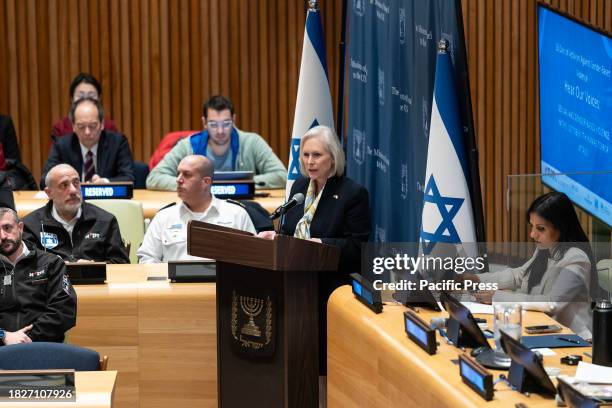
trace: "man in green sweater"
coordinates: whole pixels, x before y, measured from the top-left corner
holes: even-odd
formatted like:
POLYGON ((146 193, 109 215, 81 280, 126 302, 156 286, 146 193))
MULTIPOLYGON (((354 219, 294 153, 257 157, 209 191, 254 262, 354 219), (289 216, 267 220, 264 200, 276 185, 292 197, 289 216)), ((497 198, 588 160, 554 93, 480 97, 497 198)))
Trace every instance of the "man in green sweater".
POLYGON ((188 155, 197 154, 208 157, 213 163, 215 171, 253 171, 255 184, 259 188, 284 188, 286 183, 287 171, 283 164, 263 138, 258 134, 239 130, 234 125, 235 117, 233 104, 229 99, 222 96, 213 96, 203 106, 203 122, 204 130, 181 140, 165 155, 163 159, 151 172, 147 178, 146 183, 148 189, 161 190, 176 190, 177 167, 181 160, 188 155))

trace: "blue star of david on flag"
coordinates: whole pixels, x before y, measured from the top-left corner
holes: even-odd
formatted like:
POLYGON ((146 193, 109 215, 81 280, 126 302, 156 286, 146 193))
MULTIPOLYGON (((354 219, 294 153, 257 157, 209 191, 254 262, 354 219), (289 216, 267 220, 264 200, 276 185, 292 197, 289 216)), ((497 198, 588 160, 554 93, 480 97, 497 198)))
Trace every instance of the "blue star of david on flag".
POLYGON ((453 220, 459 211, 462 205, 465 200, 463 198, 445 197, 441 195, 433 175, 429 179, 425 190, 424 199, 424 207, 428 203, 436 205, 442 219, 435 232, 429 232, 422 229, 420 235, 423 246, 423 253, 427 255, 432 251, 437 242, 452 243, 460 243, 461 241, 453 220))
POLYGON ((288 172, 288 180, 295 180, 299 178, 300 174, 300 165, 299 160, 300 148, 300 144, 301 138, 292 138, 290 147, 291 157, 290 164, 288 172))
MULTIPOLYGON (((291 141, 291 145, 290 150, 291 154, 288 173, 288 180, 297 180, 300 176, 300 162, 299 164, 301 136, 298 138, 294 137, 291 141)), ((319 123, 316 118, 310 125, 309 129, 319 125, 319 123)))

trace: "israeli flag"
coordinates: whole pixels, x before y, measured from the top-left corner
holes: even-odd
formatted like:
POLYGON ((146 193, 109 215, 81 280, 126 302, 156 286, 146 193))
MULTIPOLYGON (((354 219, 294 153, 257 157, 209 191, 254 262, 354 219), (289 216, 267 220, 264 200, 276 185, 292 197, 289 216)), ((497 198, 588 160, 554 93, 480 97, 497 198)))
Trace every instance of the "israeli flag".
POLYGON ((420 236, 424 255, 430 254, 437 242, 452 244, 476 243, 476 230, 468 182, 469 178, 468 163, 464 142, 451 58, 446 50, 447 42, 443 39, 440 44, 437 59, 428 148, 422 216, 422 226, 420 236))
POLYGON ((286 187, 286 196, 288 200, 293 182, 300 177, 299 156, 300 141, 303 134, 313 127, 319 125, 324 125, 334 129, 333 112, 327 70, 323 30, 321 21, 320 12, 315 6, 308 9, 305 28, 296 105, 289 158, 288 177, 286 187))

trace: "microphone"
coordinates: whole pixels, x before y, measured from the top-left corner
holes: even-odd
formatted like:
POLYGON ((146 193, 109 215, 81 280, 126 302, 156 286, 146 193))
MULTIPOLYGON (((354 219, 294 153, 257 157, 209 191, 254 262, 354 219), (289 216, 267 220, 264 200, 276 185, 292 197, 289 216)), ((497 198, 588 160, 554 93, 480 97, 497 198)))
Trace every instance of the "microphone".
POLYGON ((280 206, 271 214, 269 218, 273 220, 281 216, 287 212, 287 211, 295 206, 303 203, 305 198, 304 194, 300 193, 296 193, 291 199, 284 204, 280 206))

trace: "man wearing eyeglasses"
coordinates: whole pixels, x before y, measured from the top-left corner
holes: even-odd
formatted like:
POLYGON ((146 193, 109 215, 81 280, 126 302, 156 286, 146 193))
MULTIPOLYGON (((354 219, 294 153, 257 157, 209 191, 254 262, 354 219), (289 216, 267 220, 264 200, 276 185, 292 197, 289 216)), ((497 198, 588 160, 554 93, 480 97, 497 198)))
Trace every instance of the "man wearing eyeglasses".
POLYGON ((91 97, 86 97, 73 101, 69 115, 73 125, 73 133, 68 136, 60 138, 53 143, 52 149, 44 168, 40 184, 44 190, 46 174, 49 170, 58 164, 65 163, 76 169, 82 182, 105 183, 112 181, 134 181, 133 162, 131 151, 126 137, 122 134, 104 130, 104 111, 100 101, 91 97))
POLYGON ((256 186, 262 188, 281 188, 285 186, 287 172, 283 164, 262 137, 255 133, 242 131, 235 126, 235 116, 233 104, 230 100, 222 96, 212 96, 203 106, 203 114, 202 121, 204 130, 179 141, 174 147, 152 171, 147 178, 147 188, 159 190, 176 190, 176 180, 178 163, 186 156, 194 154, 205 156, 212 162, 215 171, 253 171, 256 186))

